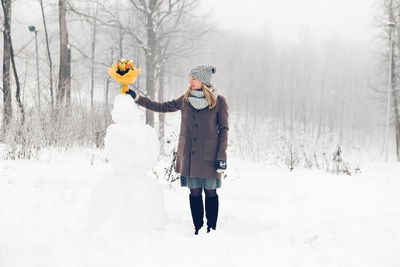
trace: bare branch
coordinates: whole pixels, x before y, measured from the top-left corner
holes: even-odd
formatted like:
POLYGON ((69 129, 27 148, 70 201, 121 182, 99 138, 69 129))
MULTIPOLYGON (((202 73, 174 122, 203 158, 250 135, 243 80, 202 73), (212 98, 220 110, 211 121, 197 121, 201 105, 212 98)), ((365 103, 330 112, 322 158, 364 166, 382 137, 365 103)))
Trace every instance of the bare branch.
POLYGON ((130 0, 130 1, 134 6, 135 8, 145 14, 146 14, 146 9, 143 8, 138 6, 136 2, 134 1, 136 0, 130 0))
POLYGON ((85 17, 88 21, 89 22, 88 18, 89 18, 103 26, 107 26, 115 28, 124 32, 132 36, 139 43, 141 48, 146 52, 148 51, 148 50, 143 40, 136 34, 128 28, 127 27, 123 27, 119 20, 114 19, 114 18, 110 19, 107 21, 105 21, 99 18, 79 11, 75 8, 72 5, 68 0, 69 9, 76 14, 85 17))

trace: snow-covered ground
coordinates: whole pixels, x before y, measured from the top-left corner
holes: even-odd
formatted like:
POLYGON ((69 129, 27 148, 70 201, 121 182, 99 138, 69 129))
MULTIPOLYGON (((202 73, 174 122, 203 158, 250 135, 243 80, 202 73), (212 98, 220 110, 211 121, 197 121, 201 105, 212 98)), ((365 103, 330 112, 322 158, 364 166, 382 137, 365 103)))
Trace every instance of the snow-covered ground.
MULTIPOLYGON (((340 176, 312 170, 295 170, 292 174, 285 169, 258 164, 245 163, 230 158, 228 177, 223 180, 222 188, 218 192, 220 199, 220 209, 217 231, 210 234, 202 233, 198 236, 192 236, 193 228, 190 213, 187 188, 180 188, 178 183, 170 184, 162 180, 157 181, 163 189, 165 208, 169 221, 162 230, 139 229, 129 232, 116 234, 108 228, 92 233, 88 223, 88 207, 94 186, 99 178, 112 171, 109 165, 103 161, 100 152, 91 153, 80 150, 69 153, 49 153, 49 157, 36 161, 0 161, 0 267, 14 267, 113 266, 308 266, 375 266, 400 267, 400 163, 371 163, 361 165, 361 174, 353 176, 340 176)), ((162 169, 162 163, 155 169, 162 169)))

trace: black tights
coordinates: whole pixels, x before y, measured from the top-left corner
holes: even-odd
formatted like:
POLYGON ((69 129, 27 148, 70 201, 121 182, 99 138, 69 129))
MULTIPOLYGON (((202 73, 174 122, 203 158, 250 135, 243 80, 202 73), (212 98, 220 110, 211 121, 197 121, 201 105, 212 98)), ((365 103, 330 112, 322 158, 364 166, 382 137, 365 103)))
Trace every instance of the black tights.
MULTIPOLYGON (((202 194, 202 190, 203 188, 199 187, 201 188, 197 188, 191 189, 190 190, 191 195, 195 197, 203 195, 202 194)), ((217 195, 216 193, 216 189, 210 190, 208 190, 204 188, 205 193, 206 196, 209 197, 213 197, 217 195)))

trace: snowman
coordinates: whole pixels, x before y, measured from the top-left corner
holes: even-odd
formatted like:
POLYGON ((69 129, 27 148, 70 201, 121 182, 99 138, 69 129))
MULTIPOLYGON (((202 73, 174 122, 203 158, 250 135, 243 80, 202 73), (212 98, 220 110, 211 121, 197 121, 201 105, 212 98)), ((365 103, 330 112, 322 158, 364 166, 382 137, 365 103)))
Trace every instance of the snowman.
POLYGON ((108 127, 105 139, 105 153, 112 170, 98 179, 93 189, 89 211, 89 225, 102 233, 112 231, 114 236, 116 231, 124 235, 137 231, 162 229, 166 222, 167 218, 164 205, 162 187, 147 174, 156 163, 159 153, 159 141, 155 130, 144 122, 140 114, 140 110, 129 95, 120 94, 115 97, 112 113, 113 124, 108 127))

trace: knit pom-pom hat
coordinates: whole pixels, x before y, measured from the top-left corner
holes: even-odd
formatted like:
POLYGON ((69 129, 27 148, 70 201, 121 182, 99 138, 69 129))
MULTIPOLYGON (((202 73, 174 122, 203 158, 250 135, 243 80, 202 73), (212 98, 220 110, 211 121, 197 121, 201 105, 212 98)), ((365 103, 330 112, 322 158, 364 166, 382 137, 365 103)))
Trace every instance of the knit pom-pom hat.
POLYGON ((199 65, 194 67, 193 67, 190 72, 189 76, 191 75, 195 78, 200 81, 207 86, 211 86, 211 76, 216 73, 216 67, 212 65, 199 65))

